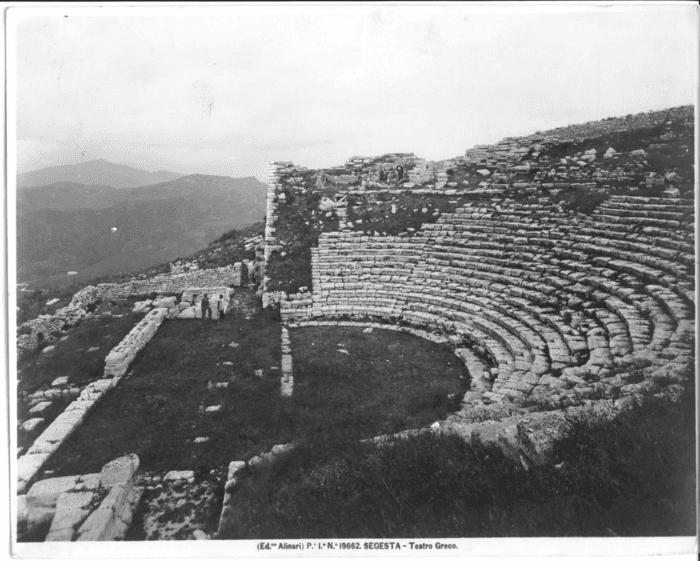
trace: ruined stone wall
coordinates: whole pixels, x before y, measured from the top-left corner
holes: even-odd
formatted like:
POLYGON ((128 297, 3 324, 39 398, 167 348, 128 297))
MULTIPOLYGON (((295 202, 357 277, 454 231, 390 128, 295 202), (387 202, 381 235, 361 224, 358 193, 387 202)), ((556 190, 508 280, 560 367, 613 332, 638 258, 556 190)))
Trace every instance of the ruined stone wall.
POLYGON ((465 152, 465 162, 469 164, 482 164, 488 167, 514 167, 529 153, 537 154, 551 146, 563 142, 578 141, 636 129, 652 128, 669 121, 680 123, 688 123, 693 122, 694 116, 693 106, 683 106, 662 111, 648 112, 631 116, 591 122, 552 129, 533 135, 506 138, 492 145, 477 145, 465 152))
POLYGON ((188 287, 217 288, 224 286, 241 286, 243 280, 242 265, 238 263, 230 266, 213 269, 202 269, 173 275, 169 274, 160 275, 147 279, 131 281, 119 284, 106 283, 95 286, 90 285, 82 289, 73 296, 70 304, 51 315, 42 315, 19 326, 18 330, 17 345, 18 355, 22 356, 35 350, 41 342, 53 342, 68 330, 90 315, 89 307, 101 301, 106 301, 137 296, 145 296, 153 293, 161 295, 180 294, 188 287))
POLYGON ((272 252, 278 247, 277 242, 275 225, 278 219, 277 202, 278 192, 281 187, 280 178, 282 173, 296 168, 292 162, 271 162, 268 178, 268 184, 266 204, 266 221, 264 239, 264 247, 263 260, 256 274, 262 282, 263 291, 267 283, 266 269, 271 257, 272 252))
MULTIPOLYGON (((111 300, 135 296, 142 296, 154 293, 161 295, 178 294, 189 287, 218 287, 224 285, 235 285, 236 280, 240 279, 240 275, 236 275, 236 265, 229 266, 213 269, 207 269, 173 275, 164 275, 142 280, 137 280, 119 284, 97 284, 96 299, 111 300)), ((81 298, 77 293, 74 299, 81 298)))
POLYGON ((164 319, 168 316, 168 308, 156 308, 148 313, 143 320, 138 323, 117 346, 112 349, 105 359, 104 377, 108 378, 120 377, 124 375, 137 352, 143 348, 147 342, 151 340, 164 319))

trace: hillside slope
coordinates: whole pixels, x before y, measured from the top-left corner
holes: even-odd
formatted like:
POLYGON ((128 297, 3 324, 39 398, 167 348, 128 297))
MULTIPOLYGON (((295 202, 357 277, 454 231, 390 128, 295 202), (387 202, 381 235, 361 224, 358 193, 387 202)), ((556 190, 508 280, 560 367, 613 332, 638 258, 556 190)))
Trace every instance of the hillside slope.
POLYGON ((47 185, 38 186, 17 190, 17 210, 19 214, 26 214, 30 212, 45 209, 59 210, 94 209, 100 209, 107 208, 116 204, 124 199, 129 190, 120 190, 104 185, 88 185, 72 182, 58 182, 47 185))
POLYGON ((118 190, 103 186, 81 186, 74 184, 62 184, 28 189, 18 197, 18 281, 37 281, 37 286, 65 282, 67 271, 76 271, 83 280, 102 275, 130 271, 153 265, 195 252, 231 228, 242 228, 262 218, 265 204, 265 185, 252 178, 237 179, 221 176, 194 175, 138 189, 118 190))

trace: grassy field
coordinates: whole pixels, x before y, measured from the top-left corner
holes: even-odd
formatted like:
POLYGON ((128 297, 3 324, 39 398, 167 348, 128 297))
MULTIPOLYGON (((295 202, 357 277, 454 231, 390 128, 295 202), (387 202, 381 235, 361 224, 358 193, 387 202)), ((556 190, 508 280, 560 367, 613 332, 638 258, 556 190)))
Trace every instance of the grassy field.
POLYGON ((290 330, 294 360, 294 397, 300 416, 306 419, 302 424, 309 428, 308 437, 325 433, 333 437, 341 432, 349 439, 394 433, 408 428, 420 428, 445 417, 456 409, 469 383, 467 371, 460 361, 447 348, 404 333, 376 329, 370 333, 364 333, 362 327, 304 327, 290 330))
POLYGON ((558 464, 525 470, 507 460, 497 448, 476 450, 459 438, 427 434, 400 441, 389 447, 352 444, 301 447, 246 476, 234 491, 235 513, 227 522, 221 539, 510 537, 613 537, 695 535, 695 473, 694 394, 689 390, 681 407, 646 406, 632 411, 611 424, 596 429, 578 424, 569 438, 558 446, 558 464))
MULTIPOLYGON (((131 312, 135 298, 102 304, 95 311, 93 315, 66 333, 66 337, 51 344, 56 347, 47 353, 41 352, 42 347, 36 352, 22 358, 18 362, 18 419, 20 423, 30 417, 28 403, 22 397, 39 390, 51 389, 51 384, 57 377, 68 376, 68 385, 81 388, 102 376, 105 356, 116 346, 143 317, 143 313, 138 314, 131 312)), ((58 416, 73 398, 57 399, 51 408, 44 413, 44 420, 49 423, 58 416)), ((23 437, 20 433, 19 445, 23 446, 23 437)))
POLYGON ((220 323, 189 320, 168 320, 131 365, 132 375, 109 393, 46 466, 57 475, 96 472, 107 462, 126 453, 137 453, 143 470, 158 472, 177 469, 192 469, 203 475, 234 460, 246 460, 280 443, 320 438, 332 441, 370 437, 381 433, 420 427, 441 418, 456 406, 457 398, 448 399, 448 393, 458 393, 466 386, 465 369, 449 351, 429 342, 404 334, 380 331, 364 335, 361 329, 302 329, 292 333, 295 368, 295 389, 292 398, 280 397, 281 326, 271 312, 262 310, 250 292, 240 290, 234 299, 235 311, 220 323), (203 412, 204 407, 221 405, 216 413, 203 412), (206 443, 194 443, 196 437, 209 437, 206 443), (229 382, 226 388, 210 385, 229 382), (262 378, 254 375, 261 368, 262 378))

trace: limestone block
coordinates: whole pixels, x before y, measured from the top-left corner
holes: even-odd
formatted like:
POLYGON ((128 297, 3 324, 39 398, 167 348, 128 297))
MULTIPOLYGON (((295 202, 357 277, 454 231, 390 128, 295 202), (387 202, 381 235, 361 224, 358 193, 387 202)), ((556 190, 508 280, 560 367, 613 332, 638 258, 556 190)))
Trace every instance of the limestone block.
POLYGON ((551 458, 554 445, 560 440, 566 436, 570 427, 563 412, 557 411, 542 413, 535 413, 519 421, 517 426, 518 430, 517 436, 520 450, 533 464, 542 465, 548 462, 551 458))
POLYGON ((194 471, 188 470, 183 471, 170 471, 164 476, 163 481, 177 481, 184 480, 190 482, 194 481, 194 471))
POLYGON ((91 513, 79 529, 77 533, 77 537, 75 541, 101 541, 103 536, 115 521, 116 516, 113 510, 97 509, 91 513))
POLYGON ((175 306, 177 298, 174 295, 169 297, 164 297, 154 300, 152 304, 154 308, 170 308, 175 306))
MULTIPOLYGON (((71 490, 75 487, 77 476, 71 476, 44 480, 38 482, 33 485, 27 494, 25 503, 27 511, 27 530, 31 533, 38 527, 51 522, 55 513, 58 499, 60 495, 71 490)), ((25 482, 32 478, 26 478, 25 482)), ((20 458, 19 464, 23 458, 20 458)))
POLYGON ((29 410, 29 414, 34 415, 41 415, 45 413, 47 409, 48 409, 52 406, 52 402, 48 401, 42 401, 29 410))
POLYGON ((45 541, 71 541, 77 528, 87 518, 90 513, 89 506, 95 496, 94 491, 85 491, 81 492, 67 492, 60 495, 56 505, 56 510, 47 536, 45 541))
POLYGON ((20 426, 20 430, 26 434, 30 434, 35 432, 39 430, 44 424, 44 419, 38 418, 33 418, 26 421, 20 426))
POLYGON ((115 512, 115 518, 113 524, 107 528, 102 538, 103 540, 114 541, 123 539, 133 519, 133 512, 140 502, 143 492, 143 487, 133 486, 126 498, 121 509, 115 512))
POLYGON ((192 305, 191 307, 185 309, 181 311, 178 315, 178 319, 194 319, 201 318, 201 309, 192 305))
POLYGON ((133 312, 147 312, 150 308, 153 302, 152 300, 146 300, 144 301, 140 301, 135 303, 133 310, 133 312))
POLYGON ((32 509, 36 508, 55 509, 59 496, 64 493, 73 490, 80 476, 67 476, 63 477, 42 480, 35 483, 27 493, 27 508, 32 509))
POLYGON ((233 461, 229 464, 227 480, 230 481, 235 480, 236 473, 245 467, 246 463, 243 461, 233 461))
POLYGON ((128 481, 132 479, 139 465, 139 460, 138 456, 134 454, 130 454, 113 460, 104 466, 100 473, 100 481, 103 486, 107 486, 128 481))

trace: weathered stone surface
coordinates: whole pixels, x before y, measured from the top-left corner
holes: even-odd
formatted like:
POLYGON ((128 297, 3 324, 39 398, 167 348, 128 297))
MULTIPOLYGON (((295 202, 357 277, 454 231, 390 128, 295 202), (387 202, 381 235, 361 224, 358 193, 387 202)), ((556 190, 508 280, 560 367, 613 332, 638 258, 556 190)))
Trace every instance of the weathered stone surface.
POLYGON ((137 470, 139 465, 139 460, 138 456, 134 454, 130 454, 113 460, 104 466, 100 473, 100 483, 104 486, 110 486, 118 483, 122 483, 133 479, 134 474, 137 470))
POLYGON ((194 319, 201 318, 201 309, 199 315, 197 312, 197 308, 193 306, 188 308, 181 310, 177 317, 180 319, 194 319))
POLYGON ((227 480, 230 481, 235 479, 235 474, 245 467, 246 463, 243 461, 233 461, 229 463, 228 471, 227 480))
POLYGON ((93 501, 96 495, 93 491, 83 491, 81 492, 66 492, 61 494, 57 501, 55 513, 47 536, 45 541, 71 541, 75 535, 75 531, 90 513, 89 507, 93 501))
POLYGON ((132 311, 137 313, 150 311, 149 310, 153 304, 153 300, 143 300, 145 301, 140 301, 135 303, 132 311))
POLYGON ((165 481, 180 481, 178 480, 194 481, 194 471, 186 470, 184 471, 171 471, 166 474, 163 479, 165 481))
POLYGON ((35 432, 44 426, 45 422, 44 419, 38 418, 33 418, 24 422, 20 427, 22 432, 30 434, 35 432))
POLYGON ((556 443, 566 436, 570 428, 570 424, 566 421, 565 414, 559 411, 531 414, 519 421, 517 427, 518 431, 517 436, 520 449, 525 456, 534 464, 541 465, 548 463, 552 458, 553 449, 556 443))
POLYGON ((49 457, 49 453, 36 453, 32 454, 28 453, 19 458, 17 461, 17 467, 18 485, 17 490, 18 494, 23 494, 26 490, 30 481, 34 478, 43 465, 49 457))

